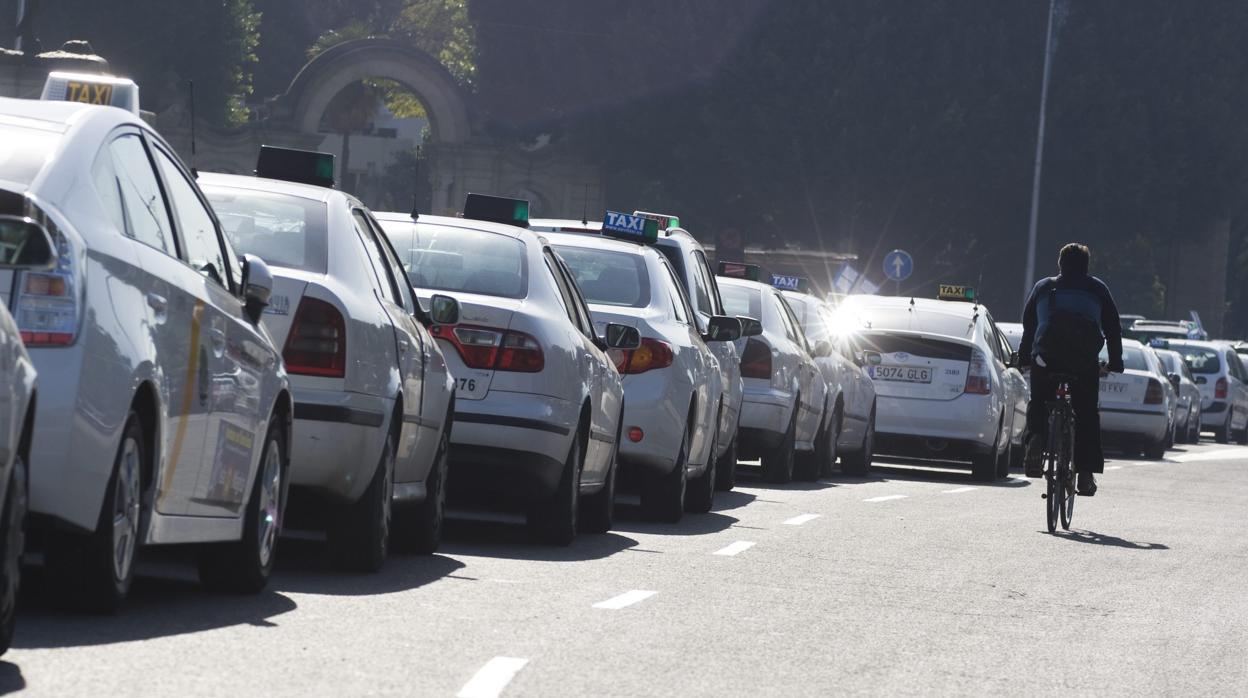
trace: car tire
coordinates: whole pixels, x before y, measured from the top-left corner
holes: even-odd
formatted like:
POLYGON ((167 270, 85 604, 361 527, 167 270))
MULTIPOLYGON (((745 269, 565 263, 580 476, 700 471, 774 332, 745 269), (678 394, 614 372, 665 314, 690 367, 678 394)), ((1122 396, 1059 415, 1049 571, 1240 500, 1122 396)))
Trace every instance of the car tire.
POLYGON ((442 539, 444 527, 447 491, 447 481, 449 474, 449 422, 441 432, 438 446, 426 485, 426 495, 424 499, 394 512, 393 548, 399 552, 421 555, 430 555, 437 551, 442 539))
MULTIPOLYGON (((711 443, 708 453, 708 462, 702 474, 689 483, 685 497, 684 506, 685 511, 689 513, 708 513, 713 508, 717 465, 714 460, 715 453, 718 449, 718 426, 712 430, 711 443)), ((719 418, 723 415, 718 413, 715 425, 719 425, 719 418)))
POLYGON ((1001 459, 1000 444, 1004 432, 1003 427, 999 426, 998 432, 990 451, 985 454, 977 454, 972 456, 972 478, 977 481, 986 482, 991 482, 995 480, 999 471, 999 463, 1001 459))
POLYGON ((372 573, 379 571, 384 563, 389 547, 392 524, 392 503, 396 445, 396 434, 392 432, 386 439, 380 459, 368 487, 358 501, 340 508, 327 530, 327 547, 333 567, 346 571, 372 573))
POLYGON ((1189 428, 1186 441, 1190 444, 1198 444, 1200 441, 1202 416, 1198 411, 1193 418, 1189 418, 1189 428))
POLYGON ((143 538, 143 508, 142 475, 148 457, 146 435, 137 413, 131 411, 127 418, 106 490, 96 530, 88 536, 59 531, 50 531, 45 542, 45 565, 48 577, 56 595, 71 605, 85 611, 100 613, 114 613, 127 595, 133 578, 138 549, 143 538))
POLYGON ((260 460, 260 464, 247 508, 242 538, 236 542, 202 545, 198 555, 198 573, 202 584, 215 591, 244 594, 256 594, 264 589, 275 565, 276 551, 284 514, 284 478, 287 471, 284 446, 286 442, 281 424, 275 420, 269 427, 260 460))
POLYGON ((579 429, 574 437, 555 492, 552 497, 531 507, 527 519, 530 529, 540 541, 550 545, 566 547, 572 543, 577 533, 579 500, 579 482, 584 460, 584 452, 581 446, 582 437, 579 429))
POLYGON ((657 521, 668 523, 678 523, 684 514, 687 483, 686 478, 686 469, 691 438, 690 431, 693 425, 687 424, 674 466, 670 471, 660 476, 650 475, 644 479, 641 493, 642 505, 657 521))
POLYGON ((731 443, 727 451, 716 462, 716 490, 721 491, 731 491, 736 486, 736 471, 739 453, 738 449, 739 441, 736 429, 734 430, 731 443))
POLYGON ((1009 478, 1014 460, 1015 449, 1007 431, 1006 436, 1007 442, 1006 446, 998 460, 995 476, 999 480, 1005 480, 1009 478))
POLYGON ((800 402, 795 401, 790 423, 778 446, 764 454, 761 459, 764 478, 769 482, 779 484, 789 483, 793 480, 795 461, 795 435, 797 414, 800 402))
POLYGON ((621 408, 621 418, 612 452, 605 483, 599 491, 584 498, 579 524, 584 532, 596 534, 606 534, 614 525, 614 504, 616 488, 620 442, 622 435, 622 418, 623 412, 621 408))
POLYGON ((1245 428, 1239 431, 1235 435, 1235 442, 1240 445, 1248 445, 1248 425, 1245 425, 1245 428))
POLYGON ((824 452, 817 458, 819 465, 819 477, 828 478, 834 476, 839 452, 838 448, 843 426, 843 420, 841 408, 836 407, 832 416, 826 438, 820 442, 823 446, 824 452))
POLYGON ((1159 460, 1164 457, 1167 449, 1167 437, 1164 436, 1145 447, 1143 451, 1144 458, 1148 460, 1159 460))
POLYGON ((873 458, 874 443, 876 435, 875 430, 876 420, 875 409, 873 408, 864 431, 863 441, 861 446, 858 450, 841 455, 841 465, 843 473, 854 477, 864 477, 869 474, 873 458))
POLYGON ((0 601, 0 656, 9 650, 15 630, 22 557, 25 546, 25 533, 28 498, 28 472, 24 456, 19 452, 15 457, 9 480, 7 493, 0 520, 0 601))

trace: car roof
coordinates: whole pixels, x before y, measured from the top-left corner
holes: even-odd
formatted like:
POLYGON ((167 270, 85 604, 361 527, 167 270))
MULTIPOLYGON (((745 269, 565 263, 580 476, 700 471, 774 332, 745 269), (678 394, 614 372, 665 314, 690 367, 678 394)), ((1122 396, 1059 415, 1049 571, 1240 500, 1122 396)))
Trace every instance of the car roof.
POLYGON ((900 296, 854 295, 846 298, 844 302, 862 308, 881 308, 898 309, 912 307, 917 311, 969 318, 987 309, 983 305, 971 302, 938 300, 934 299, 900 296))
POLYGON ((760 290, 764 290, 777 291, 773 286, 761 282, 737 278, 720 276, 716 275, 716 280, 719 285, 738 286, 760 290))
POLYGON ((197 180, 201 186, 225 186, 281 194, 319 201, 327 201, 336 194, 347 196, 344 192, 314 185, 253 176, 221 173, 201 172, 197 180))
POLYGON ((450 227, 463 228, 499 234, 523 240, 528 235, 532 235, 535 240, 540 241, 544 239, 539 232, 501 223, 456 217, 421 214, 415 220, 410 213, 394 212, 382 212, 372 211, 373 215, 378 221, 413 224, 441 225, 450 227))
POLYGON ((588 221, 568 219, 530 219, 529 224, 531 230, 539 230, 543 232, 569 232, 574 233, 579 232, 584 233, 588 231, 601 231, 602 221, 588 221))
POLYGON ((15 117, 45 122, 49 124, 59 124, 67 128, 85 113, 102 112, 106 110, 117 112, 112 117, 122 121, 139 121, 138 117, 127 111, 114 107, 106 107, 59 100, 40 100, 32 99, 0 98, 0 115, 15 117))
POLYGON ((598 235, 581 233, 543 232, 542 236, 552 245, 564 245, 595 249, 609 250, 644 256, 649 248, 648 246, 598 235))

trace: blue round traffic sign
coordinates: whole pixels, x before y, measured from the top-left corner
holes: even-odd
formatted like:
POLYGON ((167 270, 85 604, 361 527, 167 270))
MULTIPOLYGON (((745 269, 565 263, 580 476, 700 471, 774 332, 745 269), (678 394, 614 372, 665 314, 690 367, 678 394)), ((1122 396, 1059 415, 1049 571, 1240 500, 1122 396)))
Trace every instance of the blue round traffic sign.
POLYGON ((910 254, 903 250, 893 250, 884 257, 883 264, 883 269, 886 277, 890 280, 897 282, 903 281, 910 277, 913 271, 914 265, 913 260, 910 254))

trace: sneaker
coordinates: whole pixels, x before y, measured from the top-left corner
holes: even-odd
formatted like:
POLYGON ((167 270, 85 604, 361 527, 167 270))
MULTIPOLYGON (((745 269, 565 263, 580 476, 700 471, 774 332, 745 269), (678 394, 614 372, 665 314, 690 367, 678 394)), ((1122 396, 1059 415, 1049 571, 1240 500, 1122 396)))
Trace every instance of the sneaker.
POLYGON ((1043 438, 1038 434, 1031 434, 1028 439, 1025 446, 1024 463, 1025 475, 1029 478, 1038 478, 1043 477, 1044 473, 1043 453, 1044 449, 1043 438))
POLYGON ((1096 481, 1093 473, 1087 472, 1079 472, 1077 476, 1076 486, 1078 495, 1083 496, 1094 496, 1097 489, 1096 481))

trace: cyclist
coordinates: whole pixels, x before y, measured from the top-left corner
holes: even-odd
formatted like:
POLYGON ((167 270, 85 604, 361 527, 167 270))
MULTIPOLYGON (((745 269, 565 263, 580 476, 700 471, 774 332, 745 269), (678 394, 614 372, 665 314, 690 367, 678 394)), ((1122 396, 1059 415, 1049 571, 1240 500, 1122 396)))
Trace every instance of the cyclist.
POLYGON ((1047 402, 1053 399, 1057 388, 1054 373, 1074 376, 1070 383, 1070 396, 1075 418, 1075 449, 1073 455, 1079 496, 1093 496, 1097 488, 1094 473, 1102 473, 1104 468, 1098 407, 1100 368, 1098 359, 1102 346, 1107 346, 1109 372, 1123 373, 1121 329, 1118 311, 1107 285, 1099 279, 1089 275, 1090 253, 1088 246, 1071 242, 1060 249, 1058 261, 1060 275, 1043 279, 1036 284, 1028 298, 1023 317, 1024 330, 1019 349, 1019 364, 1030 367, 1031 394, 1027 418, 1029 434, 1025 455, 1025 470, 1028 478, 1043 477, 1043 454, 1047 438, 1047 402))

